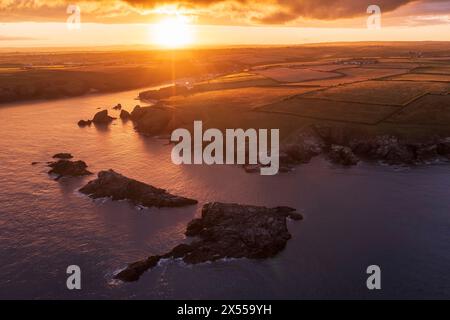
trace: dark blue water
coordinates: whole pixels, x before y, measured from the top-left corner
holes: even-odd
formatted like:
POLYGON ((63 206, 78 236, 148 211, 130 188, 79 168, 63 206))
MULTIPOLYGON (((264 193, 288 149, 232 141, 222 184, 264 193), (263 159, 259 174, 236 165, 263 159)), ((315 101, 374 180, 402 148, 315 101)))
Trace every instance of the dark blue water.
POLYGON ((107 129, 77 128, 76 121, 89 118, 100 107, 112 106, 119 102, 129 110, 137 103, 133 100, 136 91, 116 94, 86 97, 50 102, 28 103, 0 108, 0 187, 0 298, 23 298, 40 299, 87 298, 211 299, 224 298, 247 299, 358 298, 450 298, 450 165, 441 164, 401 170, 373 164, 364 164, 348 169, 332 166, 319 157, 308 165, 301 166, 293 173, 270 177, 246 174, 240 168, 231 166, 174 166, 170 159, 170 147, 161 140, 145 138, 134 132, 131 124, 118 121, 107 129), (292 237, 286 249, 275 258, 263 261, 235 260, 191 266, 169 260, 148 272, 137 283, 125 284, 112 281, 112 275, 128 263, 153 254, 163 253, 186 239, 183 233, 188 222, 198 214, 202 204, 209 201, 222 201, 271 206, 286 205, 295 207, 305 215, 305 221, 288 223, 292 237), (198 199, 200 205, 181 209, 151 209, 139 210, 125 202, 93 201, 75 191, 93 177, 53 181, 47 177, 45 164, 55 152, 71 152, 79 159, 85 160, 93 171, 111 168, 126 175, 182 195, 198 199), (82 272, 82 291, 69 291, 66 287, 66 267, 73 264, 80 265, 82 272), (382 290, 374 292, 366 288, 366 267, 373 264, 380 265, 382 272, 382 290), (41 161, 36 167, 29 164, 33 161, 41 161))

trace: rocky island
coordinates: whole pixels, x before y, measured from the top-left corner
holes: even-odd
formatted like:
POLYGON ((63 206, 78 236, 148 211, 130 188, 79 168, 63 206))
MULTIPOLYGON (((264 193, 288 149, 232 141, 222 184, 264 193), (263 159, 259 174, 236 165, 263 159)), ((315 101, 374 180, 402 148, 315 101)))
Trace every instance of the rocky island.
POLYGON ((70 177, 76 177, 88 175, 93 174, 87 170, 87 164, 83 161, 79 160, 77 161, 73 161, 65 159, 61 159, 57 161, 49 163, 49 167, 52 169, 48 171, 49 174, 53 174, 57 176, 55 180, 57 180, 63 177, 69 176, 70 177))
POLYGON ((124 176, 112 170, 100 171, 98 174, 98 178, 90 182, 79 190, 80 192, 89 196, 94 199, 106 197, 110 197, 114 200, 129 200, 132 204, 148 207, 178 207, 196 204, 197 200, 187 198, 173 195, 164 190, 124 176))
POLYGON ((68 153, 58 153, 52 156, 54 157, 51 158, 58 159, 69 159, 73 158, 72 154, 68 153))
POLYGON ((92 120, 81 120, 78 122, 78 126, 82 127, 89 126, 93 123, 95 124, 102 125, 108 124, 117 118, 112 117, 108 115, 108 110, 104 110, 100 111, 95 114, 92 120))
POLYGON ((287 242, 291 237, 287 227, 286 219, 300 220, 304 218, 292 208, 286 207, 265 208, 267 207, 222 203, 216 202, 203 205, 201 218, 192 220, 187 226, 186 235, 190 237, 197 237, 194 241, 188 244, 180 244, 164 255, 157 255, 151 256, 144 260, 133 263, 116 275, 117 279, 124 281, 137 281, 144 272, 153 267, 162 259, 182 259, 185 263, 194 264, 226 258, 238 258, 263 259, 272 257, 285 248, 287 242))

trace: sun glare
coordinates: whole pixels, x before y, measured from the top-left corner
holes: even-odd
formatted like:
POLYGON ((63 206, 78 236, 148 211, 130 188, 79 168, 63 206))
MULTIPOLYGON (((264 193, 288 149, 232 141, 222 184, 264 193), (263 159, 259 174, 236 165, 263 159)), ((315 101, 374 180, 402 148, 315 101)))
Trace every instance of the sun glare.
POLYGON ((187 17, 180 15, 175 15, 177 16, 167 18, 152 26, 151 30, 153 41, 157 44, 163 47, 172 48, 178 48, 187 46, 193 42, 193 29, 187 17))

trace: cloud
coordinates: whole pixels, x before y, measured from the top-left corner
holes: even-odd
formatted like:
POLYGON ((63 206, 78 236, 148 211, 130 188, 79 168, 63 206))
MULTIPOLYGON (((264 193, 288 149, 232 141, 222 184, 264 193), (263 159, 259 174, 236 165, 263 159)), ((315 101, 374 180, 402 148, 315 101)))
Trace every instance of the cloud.
MULTIPOLYGON (((366 11, 368 6, 367 2, 359 0, 296 0, 277 0, 278 3, 281 9, 285 10, 283 14, 279 13, 284 11, 278 11, 261 19, 262 22, 279 23, 283 23, 287 21, 293 20, 299 17, 306 18, 324 20, 332 20, 346 18, 350 18, 358 16, 366 15, 366 11)), ((377 0, 376 4, 381 8, 382 12, 389 12, 396 9, 401 6, 413 1, 411 0, 377 0)))
POLYGON ((0 35, 0 41, 15 41, 32 40, 37 40, 39 39, 28 37, 10 36, 8 36, 0 35))
MULTIPOLYGON (((329 21, 333 20, 351 18, 365 15, 369 3, 361 0, 194 0, 82 0, 74 2, 82 8, 82 21, 89 22, 121 23, 126 22, 153 22, 164 10, 157 11, 158 8, 166 8, 166 12, 181 10, 187 14, 197 17, 200 23, 223 24, 283 24, 302 19, 329 21)), ((0 0, 0 18, 3 22, 14 21, 65 21, 67 15, 66 10, 68 2, 63 0, 0 0)), ((375 3, 381 7, 383 13, 392 12, 407 4, 426 3, 436 10, 449 4, 444 0, 376 0, 375 3)))

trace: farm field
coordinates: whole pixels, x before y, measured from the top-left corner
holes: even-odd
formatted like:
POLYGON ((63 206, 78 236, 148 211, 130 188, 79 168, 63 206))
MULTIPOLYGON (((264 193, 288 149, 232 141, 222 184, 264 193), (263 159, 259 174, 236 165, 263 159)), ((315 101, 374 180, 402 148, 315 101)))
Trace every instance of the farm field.
POLYGON ((251 87, 264 86, 271 86, 278 85, 278 82, 272 79, 262 77, 258 78, 245 80, 228 81, 218 82, 220 81, 207 82, 203 82, 195 85, 195 91, 198 92, 214 91, 219 90, 227 90, 231 89, 251 87))
POLYGON ((421 67, 421 64, 417 63, 399 62, 380 62, 380 63, 369 65, 364 66, 364 68, 373 69, 402 69, 413 70, 413 69, 421 67))
POLYGON ((170 85, 161 92, 147 95, 152 100, 161 100, 186 115, 186 120, 205 117, 210 123, 248 126, 263 123, 267 126, 292 127, 305 121, 327 121, 384 128, 389 131, 403 126, 420 125, 430 125, 432 131, 447 125, 446 108, 449 99, 438 95, 450 92, 450 47, 440 44, 381 44, 331 44, 284 47, 236 48, 181 50, 168 53, 163 51, 57 52, 31 54, 27 52, 5 53, 0 56, 0 102, 25 100, 62 98, 96 92, 111 92, 171 83, 175 84, 172 91, 170 85))
POLYGON ((239 73, 231 74, 215 78, 208 81, 206 82, 209 83, 227 83, 238 82, 249 81, 265 79, 265 77, 257 74, 249 73, 244 73, 246 72, 242 73, 239 73))
POLYGON ((425 67, 419 68, 414 70, 414 73, 437 74, 441 74, 450 75, 450 67, 446 66, 443 67, 439 66, 435 66, 433 67, 425 67))
POLYGON ((327 99, 335 101, 351 102, 360 103, 402 106, 427 93, 438 91, 444 91, 449 90, 450 86, 444 83, 422 82, 398 81, 368 81, 335 87, 319 91, 308 93, 303 96, 309 98, 327 99))
POLYGON ((400 109, 399 107, 391 106, 373 105, 358 103, 354 103, 322 100, 318 99, 309 99, 298 97, 262 107, 259 111, 290 114, 296 116, 317 119, 329 120, 343 122, 362 124, 376 124, 400 109))
MULTIPOLYGON (((186 128, 191 129, 194 120, 202 119, 204 127, 224 129, 233 127, 240 128, 282 128, 293 127, 289 130, 293 130, 297 125, 298 121, 292 121, 291 117, 284 115, 270 115, 259 112, 254 112, 257 108, 269 104, 282 101, 288 97, 303 93, 312 89, 304 88, 253 87, 251 88, 243 88, 202 92, 183 97, 177 96, 162 100, 164 104, 174 109, 176 115, 177 123, 186 128)), ((283 128, 281 135, 287 134, 287 130, 283 128)))
POLYGON ((341 74, 332 72, 318 71, 309 69, 301 68, 293 68, 282 67, 278 68, 272 68, 264 70, 258 71, 256 72, 261 75, 275 80, 279 82, 299 82, 313 80, 319 80, 333 78, 337 78, 342 76, 341 74))
POLYGON ((419 74, 413 74, 409 73, 411 74, 406 74, 390 78, 391 80, 418 81, 422 81, 443 82, 449 82, 450 84, 450 72, 448 75, 438 74, 427 74, 423 73, 419 74))
POLYGON ((441 95, 429 94, 413 102, 396 115, 389 119, 389 122, 422 125, 448 125, 450 122, 450 95, 441 95))
MULTIPOLYGON (((372 132, 406 135, 421 134, 425 132, 450 132, 449 98, 450 84, 447 80, 450 67, 445 57, 434 58, 382 58, 362 57, 352 60, 349 55, 336 60, 319 58, 314 61, 291 61, 257 65, 193 84, 193 90, 163 99, 164 103, 179 110, 184 118, 193 119, 200 118, 205 120, 208 126, 226 127, 228 125, 247 127, 263 124, 268 127, 277 127, 284 130, 291 130, 306 123, 331 123, 347 126, 363 127, 372 132)), ((287 132, 279 132, 284 136, 287 132)))
POLYGON ((188 109, 195 108, 199 108, 206 105, 211 108, 220 108, 218 107, 232 108, 236 107, 246 109, 248 110, 279 101, 287 99, 292 96, 301 94, 315 90, 312 88, 301 88, 279 87, 250 87, 248 88, 240 88, 225 90, 219 90, 197 93, 190 95, 186 97, 182 96, 176 96, 163 100, 163 102, 175 107, 188 109))
POLYGON ((320 86, 325 87, 337 86, 351 83, 365 81, 370 80, 397 75, 403 74, 408 72, 408 70, 402 69, 389 69, 369 68, 361 67, 355 68, 349 67, 351 68, 340 69, 339 71, 342 75, 341 77, 333 79, 318 80, 312 81, 305 81, 304 84, 312 85, 316 85, 320 86))

